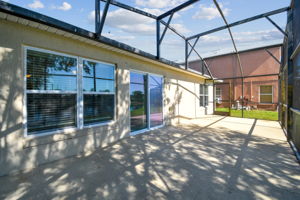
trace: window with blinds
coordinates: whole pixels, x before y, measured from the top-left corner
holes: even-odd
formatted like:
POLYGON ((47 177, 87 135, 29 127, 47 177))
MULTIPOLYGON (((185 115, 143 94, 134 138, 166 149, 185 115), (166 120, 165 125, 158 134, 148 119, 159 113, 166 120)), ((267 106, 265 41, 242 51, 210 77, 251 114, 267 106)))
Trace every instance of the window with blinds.
POLYGON ((200 84, 200 93, 199 97, 200 105, 201 107, 208 106, 208 86, 204 84, 200 84))
POLYGON ((260 88, 260 103, 273 103, 273 89, 272 85, 261 85, 260 88))
POLYGON ((28 131, 29 133, 34 132, 40 131, 51 130, 65 127, 76 126, 76 94, 54 94, 32 93, 28 93, 27 96, 27 111, 28 131))
POLYGON ((77 59, 73 57, 70 57, 32 50, 27 50, 27 75, 26 73, 27 81, 27 90, 42 90, 46 91, 47 90, 51 91, 55 90, 60 91, 77 91, 77 59))
POLYGON ((26 57, 26 99, 27 135, 36 135, 47 132, 55 131, 59 129, 63 129, 69 127, 82 127, 86 125, 109 121, 114 119, 115 99, 115 68, 113 64, 107 64, 99 62, 91 61, 77 57, 67 55, 35 48, 25 47, 26 57))
POLYGON ((26 58, 27 102, 27 128, 28 134, 34 134, 38 131, 45 131, 67 127, 76 127, 76 115, 77 109, 76 105, 77 77, 77 58, 51 53, 27 49, 26 58))
POLYGON ((115 90, 114 81, 114 65, 92 61, 87 60, 83 60, 83 88, 84 116, 83 114, 84 121, 84 125, 86 125, 113 120, 114 116, 114 94, 115 90))

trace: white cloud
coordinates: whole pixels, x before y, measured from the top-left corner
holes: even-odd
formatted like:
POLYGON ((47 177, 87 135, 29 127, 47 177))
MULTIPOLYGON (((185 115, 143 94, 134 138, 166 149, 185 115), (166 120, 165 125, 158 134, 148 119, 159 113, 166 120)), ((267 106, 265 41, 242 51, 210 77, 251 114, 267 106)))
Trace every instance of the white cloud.
POLYGON ((67 2, 63 2, 61 6, 55 7, 56 9, 66 11, 70 10, 72 7, 72 5, 67 2))
POLYGON ((57 8, 60 10, 70 10, 72 8, 71 4, 70 4, 67 2, 63 2, 63 4, 59 7, 57 8))
MULTIPOLYGON (((162 14, 167 11, 166 9, 150 8, 142 8, 144 9, 140 9, 151 14, 158 16, 162 14)), ((173 16, 172 20, 173 19, 176 19, 180 17, 180 16, 179 12, 176 12, 173 16)), ((165 18, 168 19, 168 17, 165 18)))
POLYGON ((155 8, 143 8, 142 10, 149 13, 157 16, 165 12, 161 9, 155 8))
MULTIPOLYGON (((276 29, 270 29, 268 30, 257 31, 237 32, 233 32, 233 36, 239 51, 257 47, 260 46, 264 46, 278 43, 283 40, 283 35, 276 29)), ((200 37, 198 44, 196 45, 196 49, 201 56, 205 57, 222 54, 227 53, 234 52, 233 44, 230 37, 228 33, 224 34, 214 35, 207 35, 200 37)), ((198 59, 196 54, 192 53, 190 60, 198 59)))
MULTIPOLYGON (((201 4, 198 11, 197 11, 193 17, 193 19, 204 19, 211 20, 215 18, 221 17, 221 16, 217 8, 212 4, 211 5, 206 7, 205 5, 201 4)), ((231 9, 226 8, 225 9, 221 3, 220 6, 222 10, 224 15, 227 16, 229 14, 230 10, 231 9)))
MULTIPOLYGON (((172 24, 170 25, 178 31, 178 32, 184 34, 192 32, 188 29, 182 24, 176 23, 177 24, 172 24)), ((169 29, 168 31, 170 31, 169 29)))
POLYGON ((179 12, 184 12, 189 10, 193 8, 194 8, 194 4, 192 4, 180 10, 179 12))
POLYGON ((209 35, 205 35, 201 37, 200 40, 201 42, 208 43, 215 43, 225 41, 229 41, 230 39, 229 37, 213 36, 209 35))
MULTIPOLYGON (((107 16, 105 24, 111 27, 116 28, 125 32, 143 35, 154 35, 155 33, 156 28, 155 24, 155 20, 150 18, 127 11, 123 9, 118 9, 107 13, 107 16)), ((177 30, 182 33, 186 33, 190 31, 181 24, 175 24, 177 23, 171 25, 177 30)), ((95 17, 95 11, 91 11, 88 16, 88 20, 92 23, 94 23, 95 17)), ((157 9, 151 9, 153 13, 154 12, 161 12, 157 9)))
MULTIPOLYGON (((157 16, 162 14, 174 7, 179 5, 186 1, 186 0, 146 0, 136 0, 135 2, 137 6, 144 7, 142 10, 146 12, 150 13, 157 16)), ((181 16, 180 13, 182 13, 192 8, 194 8, 194 5, 189 5, 189 6, 182 9, 174 14, 173 19, 179 18, 181 16)))
MULTIPOLYGON (((233 32, 233 36, 234 40, 238 43, 237 45, 241 44, 257 42, 263 42, 281 39, 283 38, 282 34, 276 29, 272 29, 270 30, 257 31, 239 32, 233 32)), ((226 44, 224 43, 231 44, 231 38, 227 35, 222 35, 216 36, 210 35, 201 36, 199 42, 202 44, 213 45, 226 44)))
POLYGON ((33 3, 29 4, 28 5, 29 8, 35 9, 39 9, 44 8, 44 4, 39 0, 34 0, 33 3))
POLYGON ((186 1, 187 0, 135 0, 135 3, 136 5, 151 8, 167 8, 174 7, 186 1))
POLYGON ((95 11, 94 10, 92 11, 88 14, 88 19, 91 24, 93 24, 95 19, 95 11))
MULTIPOLYGON (((106 24, 107 25, 111 27, 119 29, 126 32, 146 35, 150 35, 155 33, 155 27, 154 20, 150 19, 150 18, 127 11, 123 9, 118 9, 107 13, 106 24)), ((88 18, 90 22, 94 22, 95 18, 95 11, 93 11, 89 13, 88 18)))
POLYGON ((276 29, 272 29, 270 30, 257 31, 251 32, 252 31, 247 32, 243 32, 233 33, 233 36, 235 40, 242 42, 247 42, 264 41, 275 40, 282 39, 283 37, 283 35, 276 29))

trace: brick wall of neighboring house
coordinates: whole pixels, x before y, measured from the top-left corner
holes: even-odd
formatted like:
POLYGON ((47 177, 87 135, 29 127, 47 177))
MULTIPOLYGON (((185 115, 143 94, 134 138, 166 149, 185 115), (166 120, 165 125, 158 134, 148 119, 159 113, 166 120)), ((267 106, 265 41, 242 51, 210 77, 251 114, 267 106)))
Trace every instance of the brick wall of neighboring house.
MULTIPOLYGON (((278 103, 278 76, 266 76, 262 77, 244 78, 244 98, 245 106, 254 109, 276 110, 278 103), (260 100, 260 85, 267 85, 272 86, 272 103, 262 103, 260 100)), ((264 49, 268 49, 279 61, 281 58, 281 45, 274 45, 261 48, 258 48, 240 52, 240 57, 244 76, 249 76, 271 74, 278 74, 280 66, 278 62, 264 49)), ((232 53, 223 55, 211 57, 205 59, 214 77, 219 79, 233 77, 241 77, 241 73, 236 54, 232 53)), ((222 83, 217 83, 216 88, 221 88, 222 94, 222 101, 217 102, 217 106, 222 107, 229 107, 230 103, 232 107, 236 107, 238 103, 237 101, 241 102, 242 90, 242 83, 241 79, 224 79, 222 83), (229 100, 231 96, 231 102, 229 100)), ((201 72, 202 66, 200 60, 189 62, 189 68, 201 72)))

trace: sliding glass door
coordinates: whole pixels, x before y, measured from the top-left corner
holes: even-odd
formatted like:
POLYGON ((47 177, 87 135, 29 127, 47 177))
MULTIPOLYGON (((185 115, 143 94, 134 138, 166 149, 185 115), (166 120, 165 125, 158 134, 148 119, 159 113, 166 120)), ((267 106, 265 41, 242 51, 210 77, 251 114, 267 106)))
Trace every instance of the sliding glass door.
POLYGON ((155 127, 163 125, 163 94, 162 96, 163 88, 163 78, 160 76, 143 73, 135 72, 131 72, 130 75, 130 120, 131 132, 134 132, 155 127))
POLYGON ((130 75, 130 101, 131 103, 130 108, 131 132, 132 132, 148 128, 147 111, 147 103, 148 105, 147 96, 147 75, 133 72, 131 72, 130 75))
POLYGON ((163 82, 162 81, 162 77, 154 75, 149 75, 149 83, 150 103, 150 127, 154 127, 159 126, 163 124, 163 104, 162 86, 163 82))

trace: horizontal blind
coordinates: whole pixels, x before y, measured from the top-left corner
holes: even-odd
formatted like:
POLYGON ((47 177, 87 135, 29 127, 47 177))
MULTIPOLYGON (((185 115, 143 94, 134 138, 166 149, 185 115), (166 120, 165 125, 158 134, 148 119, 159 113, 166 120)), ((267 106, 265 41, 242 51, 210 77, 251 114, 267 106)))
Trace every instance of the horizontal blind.
POLYGON ((203 106, 207 106, 208 104, 208 86, 204 84, 200 84, 200 87, 199 92, 200 90, 199 98, 201 108, 203 106))
POLYGON ((56 129, 64 127, 72 126, 76 126, 76 94, 27 94, 27 110, 28 132, 44 131, 45 130, 56 129))
POLYGON ((72 57, 63 56, 54 54, 31 50, 27 50, 27 66, 26 64, 27 70, 26 74, 27 84, 27 89, 32 90, 53 90, 72 91, 76 91, 77 87, 76 81, 77 67, 77 59, 72 57))
POLYGON ((28 48, 26 51, 26 77, 27 97, 26 101, 27 115, 27 134, 39 134, 48 131, 60 129, 66 127, 77 127, 77 121, 78 116, 83 116, 83 120, 78 120, 80 124, 83 122, 84 125, 97 123, 112 120, 114 119, 115 109, 115 66, 111 64, 82 59, 83 68, 78 66, 78 57, 70 56, 45 50, 40 50, 33 48, 28 48), (82 72, 82 76, 78 77, 78 71, 77 66, 82 72), (77 85, 82 86, 83 91, 79 91, 77 85), (76 101, 83 99, 83 105, 76 101), (83 106, 83 112, 76 106, 83 106), (80 84, 77 78, 82 81, 80 84))
POLYGON ((263 103, 272 103, 272 95, 260 95, 260 102, 263 103))
POLYGON ((37 50, 27 49, 26 56, 26 70, 27 92, 27 124, 28 134, 38 134, 47 131, 60 129, 64 127, 75 127, 77 119, 77 58, 37 50))
POLYGON ((260 88, 260 103, 272 103, 273 96, 272 93, 272 87, 273 89, 272 85, 261 85, 260 88))
POLYGON ((270 85, 267 86, 267 85, 263 86, 260 86, 260 93, 263 94, 272 94, 272 86, 270 85))

